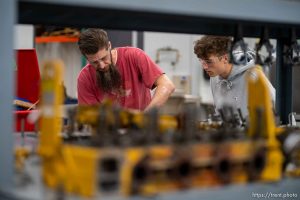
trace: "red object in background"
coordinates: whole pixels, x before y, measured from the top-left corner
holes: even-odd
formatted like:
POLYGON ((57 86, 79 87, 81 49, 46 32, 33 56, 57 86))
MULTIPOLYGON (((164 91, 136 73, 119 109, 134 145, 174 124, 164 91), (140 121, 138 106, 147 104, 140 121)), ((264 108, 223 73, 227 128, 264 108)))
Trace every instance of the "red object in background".
POLYGON ((35 49, 26 49, 22 50, 16 50, 16 56, 17 60, 16 65, 17 65, 16 78, 16 97, 25 99, 31 102, 31 103, 35 103, 39 98, 40 88, 40 74, 38 62, 36 53, 35 49))
MULTIPOLYGON (((17 62, 16 63, 17 67, 16 74, 16 97, 28 100, 31 103, 35 103, 39 100, 40 94, 40 74, 38 62, 36 53, 35 49, 23 49, 21 50, 16 50, 16 58, 17 62)), ((15 129, 17 131, 21 131, 21 123, 22 119, 25 119, 24 131, 34 131, 34 124, 30 124, 27 120, 27 116, 31 113, 30 109, 29 111, 15 111, 15 122, 16 120, 15 129)))
POLYGON ((26 110, 22 111, 15 111, 15 118, 16 122, 15 127, 15 131, 20 132, 22 129, 22 120, 24 120, 24 129, 22 130, 27 131, 34 131, 34 124, 32 124, 27 121, 27 116, 33 111, 29 110, 26 110))

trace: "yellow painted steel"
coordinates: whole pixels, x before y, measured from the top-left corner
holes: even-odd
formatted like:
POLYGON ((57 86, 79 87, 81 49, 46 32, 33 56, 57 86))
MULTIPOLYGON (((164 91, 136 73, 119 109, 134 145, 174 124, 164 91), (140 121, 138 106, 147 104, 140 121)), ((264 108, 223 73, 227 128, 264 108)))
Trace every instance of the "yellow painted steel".
MULTIPOLYGON (((132 128, 129 126, 134 126, 137 128, 142 129, 146 127, 147 120, 147 116, 142 112, 134 110, 120 110, 118 114, 118 116, 114 116, 112 112, 113 107, 105 107, 104 112, 106 113, 106 117, 105 122, 109 125, 114 125, 115 121, 115 117, 119 117, 120 121, 120 126, 126 128, 132 128)), ((93 126, 98 125, 99 114, 99 110, 102 105, 98 106, 79 106, 78 108, 78 112, 76 118, 79 123, 83 123, 93 125, 93 126)), ((158 122, 159 130, 162 134, 168 131, 172 131, 177 130, 179 126, 177 118, 175 116, 167 115, 160 115, 158 118, 158 122)))
POLYGON ((14 153, 15 155, 15 166, 16 170, 21 171, 24 169, 24 163, 25 159, 29 156, 29 152, 30 153, 28 149, 24 147, 19 147, 17 148, 16 148, 14 153))
POLYGON ((277 181, 281 178, 282 172, 283 155, 282 154, 279 141, 276 139, 276 135, 283 131, 281 128, 276 127, 272 104, 270 94, 266 80, 261 67, 257 66, 248 73, 248 101, 250 121, 248 132, 249 136, 253 136, 257 134, 263 136, 266 140, 267 155, 266 156, 266 163, 264 168, 261 174, 261 180, 266 181, 277 181))
POLYGON ((63 93, 61 85, 63 74, 63 65, 61 61, 50 61, 45 64, 42 74, 41 99, 41 117, 40 140, 38 152, 43 159, 42 176, 45 182, 49 187, 56 188, 61 188, 67 192, 71 192, 85 196, 91 196, 95 194, 96 190, 96 179, 98 154, 96 149, 69 145, 63 145, 60 134, 62 129, 62 114, 61 105, 63 101, 63 93), (84 162, 84 167, 81 166, 84 162))
POLYGON ((96 189, 97 184, 98 170, 99 150, 94 148, 88 147, 83 147, 71 145, 64 145, 62 153, 63 153, 63 157, 65 172, 64 187, 67 192, 79 194, 83 196, 92 196, 96 194, 97 188, 96 189))
POLYGON ((164 133, 168 131, 175 131, 179 128, 178 121, 176 118, 176 117, 169 115, 163 115, 159 117, 159 131, 162 133, 164 133))
POLYGON ((126 160, 124 162, 122 167, 120 180, 121 184, 121 193, 126 196, 128 196, 132 194, 132 189, 131 187, 133 183, 133 171, 135 166, 144 158, 146 154, 143 148, 129 148, 124 151, 124 155, 126 158, 126 160))
POLYGON ((53 61, 46 62, 42 71, 41 94, 41 125, 40 130, 41 130, 39 146, 38 152, 44 157, 51 157, 56 156, 58 152, 62 142, 59 136, 61 132, 62 128, 62 110, 61 105, 63 101, 63 91, 61 86, 63 75, 63 65, 61 61, 57 60, 53 61))

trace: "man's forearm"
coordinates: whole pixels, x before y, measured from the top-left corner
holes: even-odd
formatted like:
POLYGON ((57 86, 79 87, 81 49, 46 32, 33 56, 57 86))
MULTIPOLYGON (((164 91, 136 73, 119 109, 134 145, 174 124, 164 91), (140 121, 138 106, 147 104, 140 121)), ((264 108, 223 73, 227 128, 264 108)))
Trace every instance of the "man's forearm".
POLYGON ((162 85, 157 87, 154 95, 150 103, 145 109, 144 111, 147 111, 151 109, 151 108, 158 107, 162 106, 168 99, 170 95, 174 92, 175 89, 173 84, 165 84, 167 85, 162 85))

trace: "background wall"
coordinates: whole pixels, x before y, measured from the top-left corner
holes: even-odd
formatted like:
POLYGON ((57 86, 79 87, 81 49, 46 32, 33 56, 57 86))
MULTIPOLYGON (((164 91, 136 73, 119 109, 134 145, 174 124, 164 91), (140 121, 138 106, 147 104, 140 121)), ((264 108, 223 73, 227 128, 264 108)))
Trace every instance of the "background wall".
POLYGON ((14 34, 14 49, 32 49, 34 46, 34 26, 32 25, 15 25, 14 28, 15 33, 14 34))
POLYGON ((65 85, 68 96, 73 97, 77 97, 77 77, 84 63, 82 63, 82 57, 77 45, 77 43, 42 43, 40 44, 36 44, 35 46, 37 53, 38 58, 40 67, 40 70, 42 70, 42 67, 45 61, 52 59, 59 59, 63 61, 64 65, 64 85, 65 85))
POLYGON ((212 97, 211 92, 209 88, 209 81, 204 80, 202 75, 202 71, 203 71, 197 58, 193 52, 193 46, 194 41, 200 38, 200 35, 170 33, 150 32, 144 32, 144 50, 155 62, 156 58, 157 50, 160 48, 170 47, 174 49, 178 49, 180 54, 179 62, 174 66, 169 62, 163 61, 159 63, 159 65, 169 77, 173 79, 174 76, 190 77, 191 81, 190 86, 190 94, 197 96, 200 96, 202 102, 212 103, 212 97))

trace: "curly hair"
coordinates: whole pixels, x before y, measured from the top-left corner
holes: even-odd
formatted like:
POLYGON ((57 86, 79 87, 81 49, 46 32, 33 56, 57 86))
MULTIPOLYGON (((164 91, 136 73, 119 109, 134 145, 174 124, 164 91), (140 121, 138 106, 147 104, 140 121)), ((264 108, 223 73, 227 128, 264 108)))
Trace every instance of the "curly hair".
POLYGON ((107 33, 102 29, 92 28, 90 28, 81 33, 79 38, 78 45, 80 50, 83 55, 88 55, 97 53, 100 50, 104 48, 108 48, 109 44, 109 41, 107 33))
POLYGON ((200 39, 196 41, 195 40, 194 52, 197 56, 198 58, 203 59, 207 59, 212 55, 221 56, 227 53, 230 47, 232 41, 230 37, 220 36, 211 36, 208 35, 204 36, 200 39))

